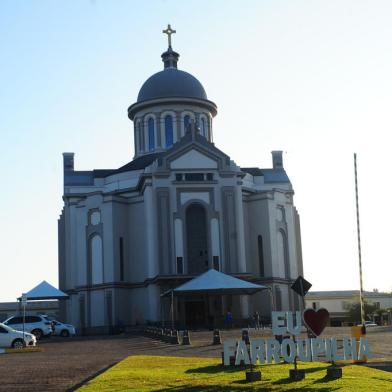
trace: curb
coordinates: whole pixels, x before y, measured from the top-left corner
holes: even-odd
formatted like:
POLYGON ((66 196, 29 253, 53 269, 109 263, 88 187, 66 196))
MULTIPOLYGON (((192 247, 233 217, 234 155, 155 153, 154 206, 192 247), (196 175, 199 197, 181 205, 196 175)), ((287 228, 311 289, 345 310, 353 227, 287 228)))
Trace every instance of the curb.
POLYGON ((19 349, 7 348, 0 348, 0 354, 19 353, 25 353, 38 352, 42 352, 44 351, 43 348, 39 347, 33 347, 31 348, 23 348, 19 349))

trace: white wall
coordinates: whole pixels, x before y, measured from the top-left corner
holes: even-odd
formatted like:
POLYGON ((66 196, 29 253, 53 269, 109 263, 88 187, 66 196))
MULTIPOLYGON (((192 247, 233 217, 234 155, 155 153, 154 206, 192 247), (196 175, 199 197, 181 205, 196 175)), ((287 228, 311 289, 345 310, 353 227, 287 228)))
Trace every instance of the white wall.
POLYGON ((105 325, 105 312, 106 307, 105 300, 105 294, 104 290, 90 291, 90 313, 91 327, 97 327, 105 325))

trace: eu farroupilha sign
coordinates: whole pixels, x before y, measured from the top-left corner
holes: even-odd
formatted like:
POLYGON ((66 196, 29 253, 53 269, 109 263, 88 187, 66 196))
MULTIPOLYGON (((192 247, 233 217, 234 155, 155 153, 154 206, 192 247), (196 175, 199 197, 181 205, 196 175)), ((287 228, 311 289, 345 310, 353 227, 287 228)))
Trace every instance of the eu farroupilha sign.
POLYGON ((328 361, 351 360, 360 360, 365 357, 370 358, 371 354, 367 338, 361 337, 358 345, 356 338, 349 336, 343 337, 342 348, 338 347, 337 339, 334 337, 323 338, 319 337, 327 324, 329 319, 329 312, 325 309, 314 310, 312 309, 306 309, 302 312, 289 312, 278 311, 272 312, 272 333, 276 336, 291 335, 280 342, 274 338, 258 338, 250 341, 249 352, 245 341, 241 340, 228 340, 224 342, 224 366, 230 366, 230 357, 235 356, 235 365, 239 365, 242 363, 256 365, 259 360, 259 364, 285 361, 291 363, 297 358, 304 362, 317 361, 322 356, 324 360, 328 361), (314 334, 314 338, 299 337, 305 326, 314 334))

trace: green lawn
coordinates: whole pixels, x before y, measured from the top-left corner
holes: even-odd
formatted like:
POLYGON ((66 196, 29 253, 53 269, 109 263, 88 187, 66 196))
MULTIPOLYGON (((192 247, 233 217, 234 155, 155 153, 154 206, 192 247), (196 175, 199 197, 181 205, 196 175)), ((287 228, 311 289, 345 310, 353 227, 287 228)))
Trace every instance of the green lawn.
POLYGON ((319 363, 300 363, 298 368, 306 370, 305 380, 300 382, 291 382, 288 378, 289 370, 294 365, 282 364, 263 365, 259 367, 262 373, 262 381, 250 384, 245 382, 245 370, 238 368, 223 368, 218 359, 211 359, 192 357, 130 356, 89 382, 78 390, 83 392, 110 391, 162 391, 183 392, 208 391, 212 392, 231 391, 336 391, 354 391, 381 392, 392 391, 392 373, 377 370, 358 365, 344 365, 342 379, 330 381, 325 378, 326 369, 329 364, 319 363))

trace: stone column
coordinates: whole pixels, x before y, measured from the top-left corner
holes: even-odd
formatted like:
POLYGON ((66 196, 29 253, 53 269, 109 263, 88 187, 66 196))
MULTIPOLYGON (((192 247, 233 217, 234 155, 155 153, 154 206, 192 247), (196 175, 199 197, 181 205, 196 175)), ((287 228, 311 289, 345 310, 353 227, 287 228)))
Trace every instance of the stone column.
POLYGON ((211 116, 208 116, 207 121, 207 126, 208 140, 212 143, 213 143, 213 139, 212 124, 212 120, 211 116))
POLYGON ((144 120, 140 122, 139 136, 140 140, 140 153, 144 154, 143 153, 145 152, 145 137, 144 128, 145 130, 144 124, 144 120))
POLYGON ((174 143, 180 140, 182 136, 181 133, 181 111, 175 111, 176 117, 175 121, 176 125, 174 135, 173 135, 175 139, 174 142, 174 143))
POLYGON ((156 124, 155 129, 156 127, 155 138, 155 148, 156 150, 161 148, 163 147, 161 133, 161 129, 163 128, 161 122, 161 113, 157 113, 156 115, 156 119, 155 124, 156 124))
POLYGON ((160 126, 160 130, 159 135, 160 135, 161 143, 160 145, 162 149, 166 149, 166 143, 165 126, 165 121, 164 117, 161 116, 161 113, 159 118, 160 118, 159 122, 160 126))
POLYGON ((182 220, 176 217, 175 222, 175 241, 176 257, 180 257, 184 258, 183 245, 183 227, 182 220))
POLYGON ((146 237, 146 255, 147 269, 148 277, 155 277, 158 273, 158 265, 156 252, 157 248, 156 227, 157 224, 156 219, 156 212, 155 205, 153 201, 153 191, 151 185, 147 185, 144 192, 144 200, 145 222, 149 223, 145 225, 146 237))
POLYGON ((138 150, 139 150, 140 143, 139 139, 139 135, 138 130, 136 124, 134 126, 134 151, 135 156, 138 156, 139 152, 138 150))
POLYGON ((221 263, 220 246, 219 223, 219 222, 217 218, 212 218, 211 221, 211 226, 210 230, 211 234, 211 241, 212 247, 211 245, 212 251, 212 265, 214 268, 213 258, 216 256, 220 257, 219 258, 219 267, 221 263))
POLYGON ((134 155, 137 156, 138 154, 138 133, 136 123, 134 123, 134 155))
POLYGON ((241 272, 246 272, 246 261, 245 242, 244 229, 245 231, 244 224, 243 206, 242 193, 242 185, 237 185, 235 189, 236 199, 236 217, 237 225, 238 259, 238 270, 241 272))

